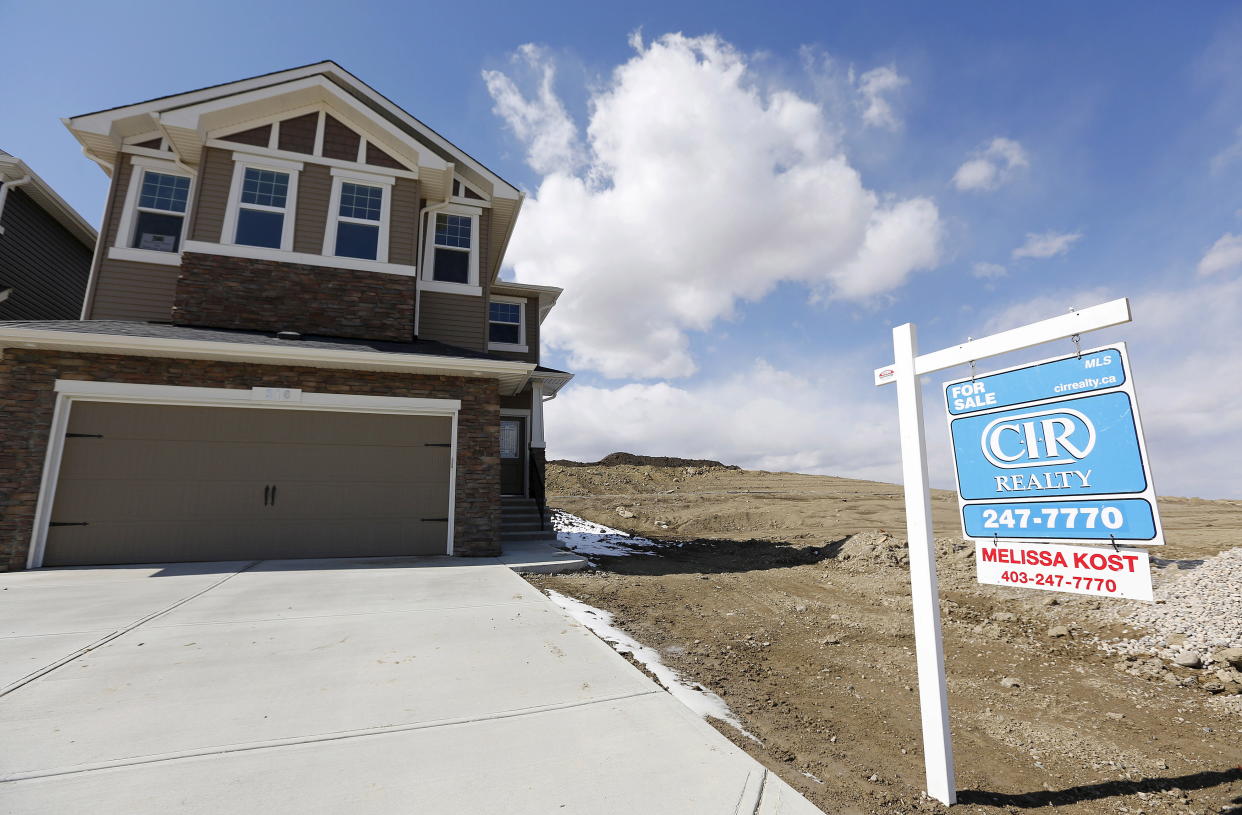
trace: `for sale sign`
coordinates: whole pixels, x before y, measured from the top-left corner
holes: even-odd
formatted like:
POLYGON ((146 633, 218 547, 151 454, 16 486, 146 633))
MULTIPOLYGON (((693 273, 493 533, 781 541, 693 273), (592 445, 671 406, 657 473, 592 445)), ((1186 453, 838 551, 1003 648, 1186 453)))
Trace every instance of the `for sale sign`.
POLYGON ((1153 602, 1148 553, 1141 549, 1093 547, 1038 543, 1009 543, 999 544, 979 543, 976 548, 976 564, 979 583, 1014 586, 1097 596, 1126 598, 1153 602))
POLYGON ((1082 543, 1163 544, 1163 538, 1125 346, 1119 344, 945 383, 945 394, 964 535, 977 541, 999 542, 1041 540, 1082 543))

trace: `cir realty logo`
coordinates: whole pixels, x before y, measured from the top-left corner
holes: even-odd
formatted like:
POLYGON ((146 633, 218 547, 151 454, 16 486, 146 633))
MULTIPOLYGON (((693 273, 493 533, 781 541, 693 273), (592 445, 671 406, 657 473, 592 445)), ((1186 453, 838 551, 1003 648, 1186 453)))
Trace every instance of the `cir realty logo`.
POLYGON ((1073 463, 1086 457, 1094 448, 1097 436, 1095 427, 1087 416, 1077 410, 1061 408, 998 418, 983 427, 980 441, 983 454, 992 465, 1004 469, 1011 469, 1073 463))

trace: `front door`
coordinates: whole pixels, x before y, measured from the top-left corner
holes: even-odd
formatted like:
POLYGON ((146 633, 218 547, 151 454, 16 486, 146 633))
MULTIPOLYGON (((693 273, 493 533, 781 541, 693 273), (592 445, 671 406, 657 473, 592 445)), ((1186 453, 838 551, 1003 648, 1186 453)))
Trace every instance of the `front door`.
POLYGON ((525 444, 525 418, 502 418, 500 426, 501 494, 524 495, 526 467, 525 444))

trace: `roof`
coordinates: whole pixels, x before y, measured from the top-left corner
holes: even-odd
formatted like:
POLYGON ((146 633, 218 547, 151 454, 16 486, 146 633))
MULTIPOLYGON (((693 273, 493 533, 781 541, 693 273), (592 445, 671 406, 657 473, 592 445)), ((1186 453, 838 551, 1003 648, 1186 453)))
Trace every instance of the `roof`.
POLYGON ((293 345, 310 349, 357 351, 385 354, 416 354, 467 359, 500 360, 504 358, 429 340, 406 342, 379 341, 310 335, 301 335, 301 339, 281 339, 273 332, 198 327, 158 323, 127 321, 0 321, 0 328, 15 328, 112 336, 137 337, 286 347, 293 345))
POLYGON ((7 347, 59 349, 87 353, 111 353, 136 356, 236 361, 272 365, 282 364, 332 368, 497 378, 503 393, 518 394, 533 376, 539 375, 553 394, 573 377, 570 373, 429 340, 395 342, 303 335, 298 339, 282 339, 273 332, 198 327, 157 323, 121 321, 0 321, 0 349, 7 347))
POLYGON ((87 248, 93 251, 97 237, 96 230, 44 180, 20 159, 0 149, 0 183, 8 184, 28 178, 19 188, 35 203, 55 219, 87 248))

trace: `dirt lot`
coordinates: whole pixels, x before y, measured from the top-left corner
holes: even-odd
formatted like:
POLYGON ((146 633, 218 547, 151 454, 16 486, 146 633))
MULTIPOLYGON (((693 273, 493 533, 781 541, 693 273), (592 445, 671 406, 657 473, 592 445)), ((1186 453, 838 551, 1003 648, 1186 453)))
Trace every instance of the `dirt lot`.
MULTIPOLYGON (((653 557, 598 558, 598 571, 531 580, 614 614, 618 625, 661 653, 668 666, 722 696, 762 745, 715 721, 721 732, 779 774, 828 813, 906 813, 944 810, 921 794, 923 779, 911 614, 899 486, 846 479, 701 467, 565 467, 549 466, 549 504, 597 522, 660 541, 682 542, 653 557)), ((1099 649, 1094 640, 1136 635, 1111 618, 1118 602, 975 584, 972 549, 958 538, 951 493, 934 497, 948 674, 961 806, 955 812, 1017 812, 1051 805, 1067 813, 1242 813, 1242 696, 1211 695, 1189 678, 1191 668, 1158 668, 1099 649), (1067 625, 1070 636, 1049 636, 1050 627, 1067 625)), ((1167 536, 1157 581, 1242 542, 1242 502, 1171 498, 1161 502, 1167 536)))

